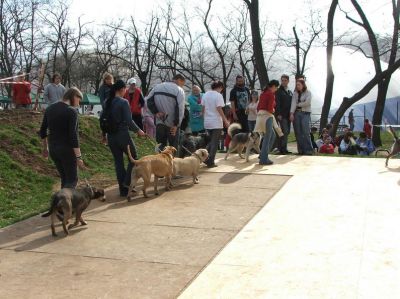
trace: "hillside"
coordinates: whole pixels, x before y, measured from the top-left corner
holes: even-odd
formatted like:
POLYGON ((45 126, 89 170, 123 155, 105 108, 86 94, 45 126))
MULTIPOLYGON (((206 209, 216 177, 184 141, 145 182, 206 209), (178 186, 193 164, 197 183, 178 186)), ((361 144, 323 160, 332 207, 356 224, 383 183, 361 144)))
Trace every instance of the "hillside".
MULTIPOLYGON (((37 134, 44 114, 36 112, 11 110, 11 111, 0 111, 0 228, 44 211, 48 206, 51 193, 59 187, 59 180, 56 169, 50 160, 44 159, 41 155, 41 141, 37 134)), ((98 119, 88 116, 80 116, 80 139, 83 158, 89 170, 79 172, 80 179, 87 178, 95 187, 106 187, 116 183, 112 157, 108 147, 100 143, 101 135, 99 130, 98 119)), ((154 147, 150 140, 134 138, 140 156, 153 152, 154 147)))

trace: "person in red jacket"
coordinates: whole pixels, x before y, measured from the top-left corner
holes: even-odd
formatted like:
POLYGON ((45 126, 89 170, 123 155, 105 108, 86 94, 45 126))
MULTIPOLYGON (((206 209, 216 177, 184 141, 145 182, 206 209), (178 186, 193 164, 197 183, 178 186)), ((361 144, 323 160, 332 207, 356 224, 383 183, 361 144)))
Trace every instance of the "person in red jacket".
POLYGON ((372 135, 372 128, 371 124, 370 124, 368 119, 365 119, 364 122, 364 126, 363 130, 369 139, 371 139, 372 135))
POLYGON ((22 108, 20 107, 27 108, 31 103, 30 93, 31 91, 31 86, 30 82, 24 80, 23 72, 19 72, 18 75, 19 75, 18 79, 14 82, 12 90, 12 98, 14 105, 15 103, 16 108, 22 108))
POLYGON ((326 136, 323 141, 324 141, 324 144, 320 147, 319 152, 323 154, 334 154, 334 145, 332 143, 332 138, 330 136, 326 136))
POLYGON ((141 130, 143 130, 142 111, 143 106, 144 108, 144 99, 140 88, 136 87, 136 80, 135 78, 131 78, 126 82, 129 87, 126 92, 124 98, 129 102, 131 110, 132 116, 132 118, 141 130))

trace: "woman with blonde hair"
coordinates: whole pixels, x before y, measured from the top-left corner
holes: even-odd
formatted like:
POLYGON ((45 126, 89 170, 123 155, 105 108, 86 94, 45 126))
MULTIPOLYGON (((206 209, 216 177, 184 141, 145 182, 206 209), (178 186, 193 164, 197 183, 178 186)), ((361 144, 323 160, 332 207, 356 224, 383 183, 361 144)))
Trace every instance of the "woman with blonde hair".
POLYGON ((109 97, 110 93, 111 87, 114 83, 114 79, 112 75, 110 73, 106 72, 103 76, 103 83, 99 89, 98 94, 102 108, 104 109, 104 104, 107 98, 109 97))

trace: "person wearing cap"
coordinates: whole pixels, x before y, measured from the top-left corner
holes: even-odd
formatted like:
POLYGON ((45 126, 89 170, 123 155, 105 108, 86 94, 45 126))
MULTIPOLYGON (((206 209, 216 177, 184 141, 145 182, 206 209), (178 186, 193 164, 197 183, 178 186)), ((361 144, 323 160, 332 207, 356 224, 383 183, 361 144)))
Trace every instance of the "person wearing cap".
POLYGON ((133 121, 134 121, 141 130, 143 130, 142 111, 143 106, 144 108, 144 100, 143 95, 141 89, 136 86, 137 82, 135 78, 130 78, 127 82, 128 88, 124 96, 125 99, 129 101, 133 121))
POLYGON ((248 123, 249 131, 252 132, 253 132, 255 127, 257 116, 257 109, 259 96, 258 98, 258 92, 255 90, 254 89, 251 93, 251 101, 248 105, 246 111, 246 112, 248 116, 248 123))

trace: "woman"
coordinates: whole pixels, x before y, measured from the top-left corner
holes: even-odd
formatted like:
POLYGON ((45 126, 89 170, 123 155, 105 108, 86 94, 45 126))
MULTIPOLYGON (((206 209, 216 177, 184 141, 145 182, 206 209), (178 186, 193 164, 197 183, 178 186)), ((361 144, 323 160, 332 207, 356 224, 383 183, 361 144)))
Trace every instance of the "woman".
POLYGON ((121 80, 117 80, 116 83, 111 86, 110 91, 109 98, 106 100, 104 110, 106 111, 110 111, 111 116, 116 128, 115 132, 107 134, 107 141, 113 156, 119 188, 120 196, 123 197, 127 196, 131 179, 131 174, 133 165, 129 160, 127 169, 125 169, 124 160, 124 153, 127 153, 127 146, 130 145, 130 150, 134 159, 137 159, 137 155, 136 148, 129 134, 129 130, 136 132, 140 136, 145 136, 145 134, 132 119, 130 107, 128 101, 123 98, 126 92, 126 84, 121 80))
POLYGON ((40 131, 40 136, 43 141, 43 156, 47 158, 49 154, 54 162, 61 178, 61 188, 75 188, 77 184, 78 180, 77 166, 84 169, 84 164, 79 144, 79 136, 78 113, 75 107, 79 107, 79 103, 82 98, 82 93, 76 88, 71 88, 66 91, 61 101, 55 103, 49 106, 45 111, 40 131))
POLYGON ((16 108, 28 108, 28 107, 31 103, 31 99, 30 94, 31 90, 31 86, 30 82, 26 81, 25 80, 24 75, 22 72, 18 72, 18 77, 15 83, 12 88, 12 98, 16 108))
POLYGON ((290 121, 293 122, 294 129, 297 142, 298 154, 303 155, 313 155, 313 148, 311 143, 310 132, 311 110, 311 103, 312 97, 311 93, 308 89, 304 79, 298 79, 296 82, 296 87, 292 99, 290 114, 290 121))
POLYGON ((192 93, 188 96, 189 112, 190 112, 189 117, 190 127, 193 135, 196 136, 200 133, 204 131, 204 118, 202 112, 202 107, 201 103, 203 95, 199 86, 195 85, 192 88, 192 93))
POLYGON ((113 77, 110 73, 106 72, 103 76, 103 83, 100 87, 98 93, 100 100, 101 105, 104 110, 104 104, 107 98, 109 97, 110 93, 111 86, 113 85, 113 77))
POLYGON ((258 104, 257 109, 258 110, 256 123, 254 131, 263 134, 263 138, 260 155, 260 165, 272 165, 273 163, 268 156, 270 150, 274 143, 275 138, 274 125, 275 120, 273 114, 275 110, 275 94, 278 89, 279 85, 279 81, 275 80, 271 80, 268 84, 267 88, 263 92, 260 96, 260 99, 258 104))
POLYGON ((251 93, 251 101, 248 105, 247 107, 248 123, 249 131, 252 132, 253 132, 255 127, 257 116, 258 96, 258 92, 255 90, 254 89, 251 93))
POLYGON ((209 157, 206 163, 208 168, 218 167, 215 163, 215 158, 218 146, 218 143, 221 136, 222 130, 224 126, 228 127, 229 123, 224 114, 223 109, 225 104, 221 93, 225 87, 221 81, 216 81, 211 84, 211 90, 205 93, 202 99, 202 112, 204 116, 204 127, 208 132, 210 137, 210 141, 207 147, 209 153, 209 157))

